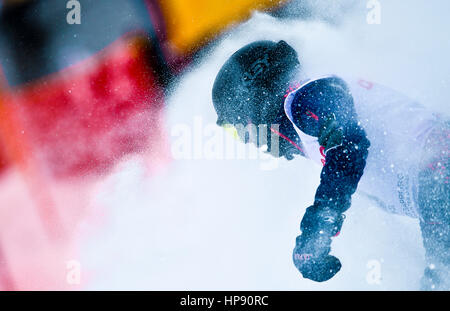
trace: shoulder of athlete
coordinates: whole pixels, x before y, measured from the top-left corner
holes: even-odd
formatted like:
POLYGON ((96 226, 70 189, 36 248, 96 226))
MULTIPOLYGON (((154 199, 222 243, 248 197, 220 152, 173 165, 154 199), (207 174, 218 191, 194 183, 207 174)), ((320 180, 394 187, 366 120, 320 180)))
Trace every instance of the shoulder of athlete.
POLYGON ((305 133, 312 136, 318 137, 321 127, 333 116, 337 121, 343 125, 347 124, 349 120, 354 118, 354 111, 353 98, 345 81, 337 76, 332 76, 309 81, 295 91, 294 97, 290 104, 290 109, 292 116, 292 122, 305 133))
POLYGON ((323 78, 309 81, 295 91, 294 97, 290 104, 289 110, 292 116, 292 122, 304 133, 318 138, 319 144, 324 147, 326 151, 342 144, 347 140, 359 140, 359 137, 365 136, 364 130, 358 125, 358 118, 355 109, 352 95, 346 82, 338 76, 330 76, 323 78))

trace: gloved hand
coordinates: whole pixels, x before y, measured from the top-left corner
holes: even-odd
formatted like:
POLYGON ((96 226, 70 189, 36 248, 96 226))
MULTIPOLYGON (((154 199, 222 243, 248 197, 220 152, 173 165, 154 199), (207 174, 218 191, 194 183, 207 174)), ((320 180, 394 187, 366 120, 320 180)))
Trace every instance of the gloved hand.
POLYGON ((307 210, 302 220, 301 225, 302 234, 296 238, 296 246, 293 252, 293 260, 296 267, 304 277, 318 282, 326 281, 332 278, 341 268, 341 263, 336 257, 329 255, 331 248, 331 238, 339 233, 343 223, 344 215, 332 209, 325 207, 310 206, 307 210))

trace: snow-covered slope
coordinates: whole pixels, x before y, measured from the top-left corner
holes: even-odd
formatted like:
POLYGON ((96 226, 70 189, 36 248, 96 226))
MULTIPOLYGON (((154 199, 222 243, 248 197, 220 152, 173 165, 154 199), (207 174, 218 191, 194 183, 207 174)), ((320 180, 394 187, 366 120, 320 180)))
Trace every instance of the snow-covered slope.
MULTIPOLYGON (((335 239, 332 253, 341 259, 344 268, 332 280, 319 284, 302 278, 293 265, 291 257, 301 218, 306 208, 311 205, 321 169, 305 159, 273 162, 259 153, 257 159, 235 160, 206 159, 204 152, 199 159, 180 159, 178 155, 166 170, 151 178, 145 175, 142 164, 132 161, 125 163, 104 185, 98 200, 108 213, 105 222, 84 241, 83 255, 80 261, 90 289, 213 290, 417 290, 424 266, 424 252, 417 220, 386 213, 361 196, 355 195, 341 235, 335 239)), ((367 25, 366 20, 368 9, 362 4, 333 24, 318 21, 278 20, 265 14, 257 14, 248 22, 229 33, 200 60, 175 86, 169 98, 167 127, 173 147, 180 142, 179 130, 190 127, 193 138, 198 136, 197 127, 201 129, 199 139, 192 138, 192 156, 199 140, 205 144, 213 136, 224 132, 215 126, 215 115, 211 102, 211 89, 216 74, 226 59, 242 45, 257 39, 285 40, 298 50, 305 70, 311 75, 332 73, 365 77, 390 86, 418 100, 428 107, 445 113, 449 112, 448 102, 450 41, 447 34, 450 24, 446 15, 450 8, 450 3, 442 0, 431 3, 424 0, 404 1, 381 0, 381 25, 367 25)))

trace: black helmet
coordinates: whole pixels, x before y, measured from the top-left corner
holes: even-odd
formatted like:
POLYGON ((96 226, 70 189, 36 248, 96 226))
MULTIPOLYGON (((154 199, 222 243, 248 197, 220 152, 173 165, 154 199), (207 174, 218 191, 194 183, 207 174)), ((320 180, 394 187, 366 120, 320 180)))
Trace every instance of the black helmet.
POLYGON ((243 47, 232 55, 222 67, 215 80, 212 92, 213 103, 218 116, 217 124, 221 125, 228 124, 245 124, 249 122, 256 124, 268 124, 272 122, 279 112, 283 102, 285 92, 294 73, 300 65, 296 51, 284 41, 275 42, 271 41, 257 41, 243 47))

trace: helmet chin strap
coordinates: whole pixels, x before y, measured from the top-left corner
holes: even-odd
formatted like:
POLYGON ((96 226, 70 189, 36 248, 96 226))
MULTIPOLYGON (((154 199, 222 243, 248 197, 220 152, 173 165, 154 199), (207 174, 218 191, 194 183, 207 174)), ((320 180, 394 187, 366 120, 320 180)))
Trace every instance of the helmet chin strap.
POLYGON ((297 149, 303 154, 305 154, 305 153, 301 147, 292 140, 278 131, 277 131, 271 127, 270 129, 272 133, 273 133, 284 139, 294 146, 297 149))

